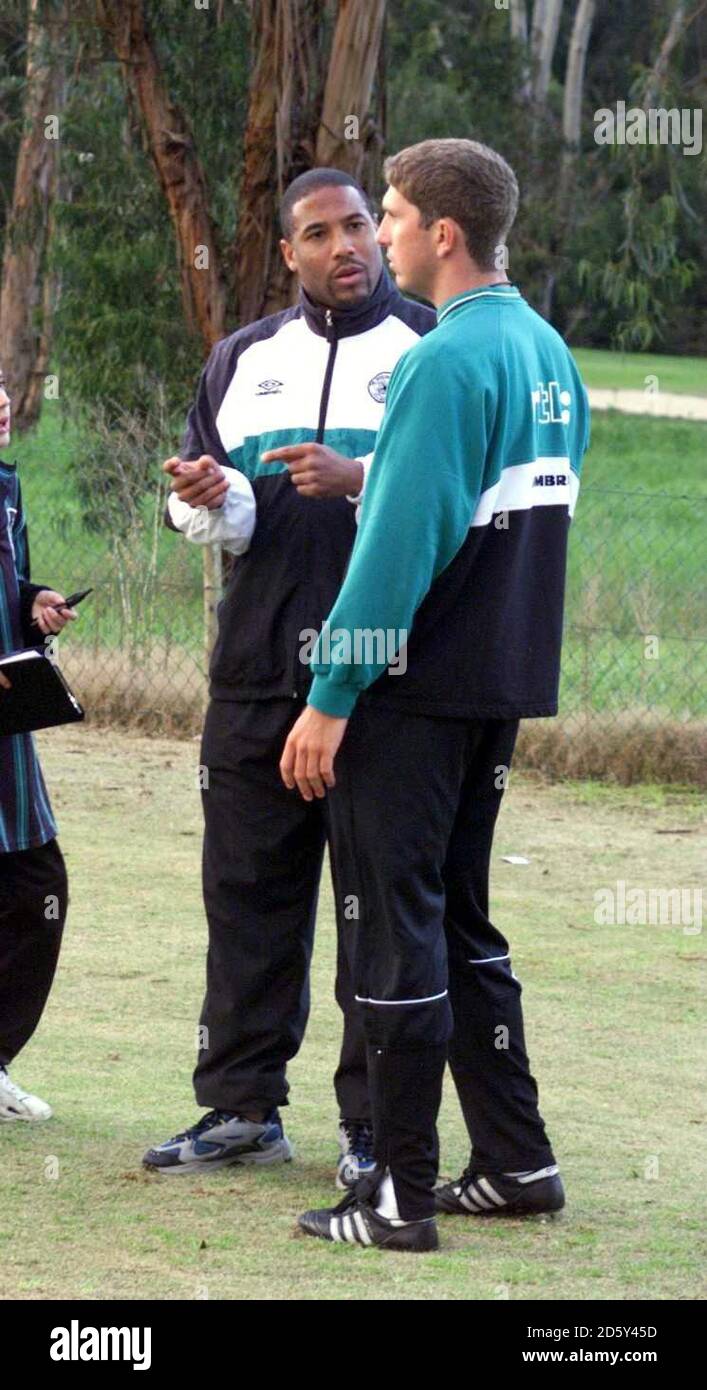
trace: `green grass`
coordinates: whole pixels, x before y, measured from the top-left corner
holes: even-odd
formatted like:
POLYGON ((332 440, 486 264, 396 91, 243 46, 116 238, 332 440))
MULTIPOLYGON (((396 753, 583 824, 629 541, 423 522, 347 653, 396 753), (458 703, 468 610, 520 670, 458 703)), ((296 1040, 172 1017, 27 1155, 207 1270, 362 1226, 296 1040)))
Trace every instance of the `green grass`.
POLYGON ((626 708, 643 708, 680 719, 707 713, 707 626, 700 538, 707 522, 707 478, 704 467, 707 425, 629 417, 613 411, 592 416, 592 445, 584 464, 580 495, 570 541, 567 600, 567 634, 564 648, 561 705, 566 712, 582 709, 611 712, 626 708), (653 644, 646 647, 646 637, 658 637, 657 655, 653 644))
POLYGON ((645 390, 648 383, 655 390, 655 382, 647 383, 646 378, 657 377, 660 392, 707 396, 707 358, 674 356, 643 353, 619 353, 606 350, 574 348, 573 353, 587 386, 606 389, 645 390))
MULTIPOLYGON (((704 939, 675 926, 611 927, 594 923, 594 892, 623 878, 632 886, 697 886, 704 853, 703 811, 697 797, 660 788, 627 791, 581 784, 550 788, 513 777, 497 830, 492 881, 494 919, 513 941, 515 970, 523 981, 529 1050, 545 1116, 565 1177, 570 1202, 562 1221, 442 1220, 440 1253, 417 1258, 327 1246, 293 1234, 298 1211, 333 1200, 336 1112, 331 1085, 341 1024, 333 1000, 334 942, 331 894, 323 887, 313 974, 313 1008, 304 1048, 291 1069, 292 1103, 285 1116, 298 1153, 292 1165, 270 1171, 226 1170, 208 1177, 167 1180, 141 1172, 140 1153, 193 1118, 191 1079, 206 944, 199 890, 200 815, 196 785, 197 744, 141 740, 75 728, 44 733, 40 739, 71 878, 72 904, 60 969, 41 1028, 13 1069, 18 1081, 52 1100, 56 1116, 47 1126, 0 1126, 0 1260, 4 1298, 187 1298, 282 1300, 694 1299, 699 1296, 697 1234, 703 1214, 697 1148, 704 1108, 697 1058, 704 939), (527 868, 502 863, 505 853, 525 854, 527 868)), ((454 1094, 447 1088, 440 1124, 443 1174, 455 1175, 467 1159, 466 1139, 454 1094)))

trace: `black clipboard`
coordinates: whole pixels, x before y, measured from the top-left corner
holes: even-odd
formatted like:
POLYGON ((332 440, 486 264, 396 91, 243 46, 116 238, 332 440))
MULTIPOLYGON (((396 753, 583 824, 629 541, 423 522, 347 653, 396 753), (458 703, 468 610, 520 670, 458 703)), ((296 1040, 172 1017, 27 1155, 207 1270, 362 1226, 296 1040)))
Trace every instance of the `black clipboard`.
POLYGON ((0 670, 11 683, 11 689, 0 688, 0 736, 12 735, 84 720, 85 713, 56 664, 44 648, 28 648, 0 657, 0 670))

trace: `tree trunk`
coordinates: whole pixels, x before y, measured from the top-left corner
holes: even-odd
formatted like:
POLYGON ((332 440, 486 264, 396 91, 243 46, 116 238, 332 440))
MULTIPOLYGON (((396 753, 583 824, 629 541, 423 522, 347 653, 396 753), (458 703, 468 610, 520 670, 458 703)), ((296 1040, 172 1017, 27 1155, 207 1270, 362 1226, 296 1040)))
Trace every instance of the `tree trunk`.
POLYGON ((244 146, 244 159, 240 190, 236 252, 236 286, 239 320, 244 324, 285 306, 290 301, 293 281, 280 255, 277 203, 289 181, 311 166, 320 88, 319 55, 324 0, 250 0, 254 51, 244 146))
POLYGON ((533 19, 531 44, 534 63, 533 95, 537 105, 542 105, 545 101, 550 82, 552 66, 564 0, 536 0, 533 19))
POLYGON ((539 60, 540 52, 546 17, 547 4, 548 0, 534 0, 531 27, 530 41, 532 58, 536 64, 539 60))
POLYGON ((527 47, 528 37, 527 11, 526 0, 511 0, 510 7, 510 17, 511 35, 514 40, 527 47))
POLYGON ((361 177, 367 144, 375 134, 369 116, 369 110, 383 32, 386 5, 384 0, 340 0, 336 27, 334 35, 315 153, 316 164, 341 168, 357 177, 361 177))
POLYGON ((569 47, 564 89, 563 112, 563 135, 566 155, 573 164, 580 144, 582 102, 587 49, 596 10, 596 0, 580 0, 575 16, 569 47))
MULTIPOLYGON (((560 176, 558 183, 552 242, 557 256, 562 253, 571 229, 575 199, 577 161, 580 148, 582 103, 587 49, 596 10, 597 0, 579 0, 574 20, 569 46, 564 87, 563 110, 563 149, 560 176)), ((556 277, 548 277, 545 304, 547 318, 551 319, 556 277)))
POLYGON ((379 48, 373 95, 368 126, 368 136, 365 147, 363 164, 359 177, 363 187, 373 199, 385 190, 385 182, 383 174, 383 163, 385 151, 385 133, 387 129, 387 87, 388 55, 386 22, 384 18, 379 48))
POLYGON ((44 280, 59 162, 60 116, 64 102, 64 49, 67 17, 65 3, 54 4, 49 0, 30 0, 28 17, 26 86, 23 129, 16 164, 13 198, 7 221, 0 293, 0 333, 8 391, 13 399, 13 418, 16 429, 26 429, 38 419, 42 399, 41 380, 47 366, 51 343, 51 287, 44 280))
POLYGON ((381 62, 385 0, 340 0, 323 100, 322 95, 321 53, 325 0, 250 0, 254 40, 254 54, 239 206, 236 269, 239 320, 243 324, 290 304, 297 285, 281 258, 276 203, 293 177, 317 165, 338 167, 366 179, 373 171, 373 159, 382 153, 381 121, 383 94, 379 91, 379 120, 369 114, 375 76, 381 62), (358 138, 346 139, 345 117, 355 117, 359 126, 348 132, 358 138))
POLYGON ((646 87, 642 109, 648 111, 659 98, 661 90, 665 82, 672 54, 688 26, 705 8, 704 2, 688 13, 687 0, 676 0, 668 28, 646 87))
POLYGON ((523 103, 529 102, 532 96, 532 77, 529 59, 528 36, 528 18, 526 0, 510 0, 510 23, 511 39, 523 52, 523 58, 520 83, 515 94, 515 99, 523 103))
POLYGON ((565 75, 563 107, 563 130, 564 144, 560 169, 553 205, 548 242, 548 260, 539 308, 542 315, 551 321, 558 272, 571 227, 575 199, 576 169, 581 129, 581 116, 586 53, 596 8, 596 0, 579 0, 572 28, 565 75))
POLYGON ((189 329, 200 334, 206 350, 225 333, 225 290, 213 223, 210 216, 206 180, 186 117, 170 99, 146 23, 142 0, 97 0, 98 22, 107 32, 123 69, 126 82, 135 95, 145 128, 149 150, 168 205, 176 237, 184 314, 189 329))
MULTIPOLYGON (((40 321, 41 325, 37 345, 35 364, 27 387, 22 414, 22 427, 27 428, 36 423, 40 415, 53 341, 54 313, 59 296, 60 278, 56 269, 47 265, 44 270, 42 281, 40 321)), ((51 248, 54 239, 55 219, 55 207, 52 201, 47 220, 47 250, 51 248)))

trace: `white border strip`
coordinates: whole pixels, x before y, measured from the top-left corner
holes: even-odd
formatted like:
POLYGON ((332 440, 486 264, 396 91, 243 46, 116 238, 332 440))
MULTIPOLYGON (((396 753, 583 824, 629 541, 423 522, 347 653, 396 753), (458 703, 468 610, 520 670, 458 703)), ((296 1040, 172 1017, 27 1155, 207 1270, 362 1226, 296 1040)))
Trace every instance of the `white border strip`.
POLYGON ((422 998, 401 1000, 397 1001, 393 1000, 379 1000, 355 995, 356 1002, 362 1002, 375 1005, 382 1006, 417 1005, 430 1002, 434 1002, 443 998, 448 994, 447 989, 441 993, 435 995, 422 998))
POLYGON ((536 459, 526 463, 510 465, 504 468, 497 482, 480 494, 476 510, 471 522, 471 527, 488 526, 496 512, 527 511, 536 506, 566 506, 572 516, 579 489, 579 480, 571 468, 569 456, 540 456, 536 459))

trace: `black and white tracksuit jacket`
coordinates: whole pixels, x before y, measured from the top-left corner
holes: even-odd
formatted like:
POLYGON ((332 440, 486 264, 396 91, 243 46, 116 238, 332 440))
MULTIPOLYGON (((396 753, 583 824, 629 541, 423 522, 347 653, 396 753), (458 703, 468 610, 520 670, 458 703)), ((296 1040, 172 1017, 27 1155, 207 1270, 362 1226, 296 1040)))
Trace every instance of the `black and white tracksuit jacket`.
POLYGON ((434 310, 404 299, 383 269, 375 291, 360 305, 333 311, 313 302, 302 289, 297 305, 246 326, 216 344, 203 370, 181 448, 184 460, 210 453, 227 472, 230 486, 222 509, 193 508, 170 494, 167 523, 196 543, 220 542, 236 559, 219 612, 219 631, 210 667, 211 696, 216 699, 246 701, 277 697, 306 697, 311 681, 309 665, 301 660, 302 632, 319 630, 332 607, 344 577, 356 531, 356 512, 348 498, 301 498, 283 462, 262 464, 261 453, 279 446, 316 441, 369 465, 383 413, 387 382, 400 356, 436 325, 434 310))

